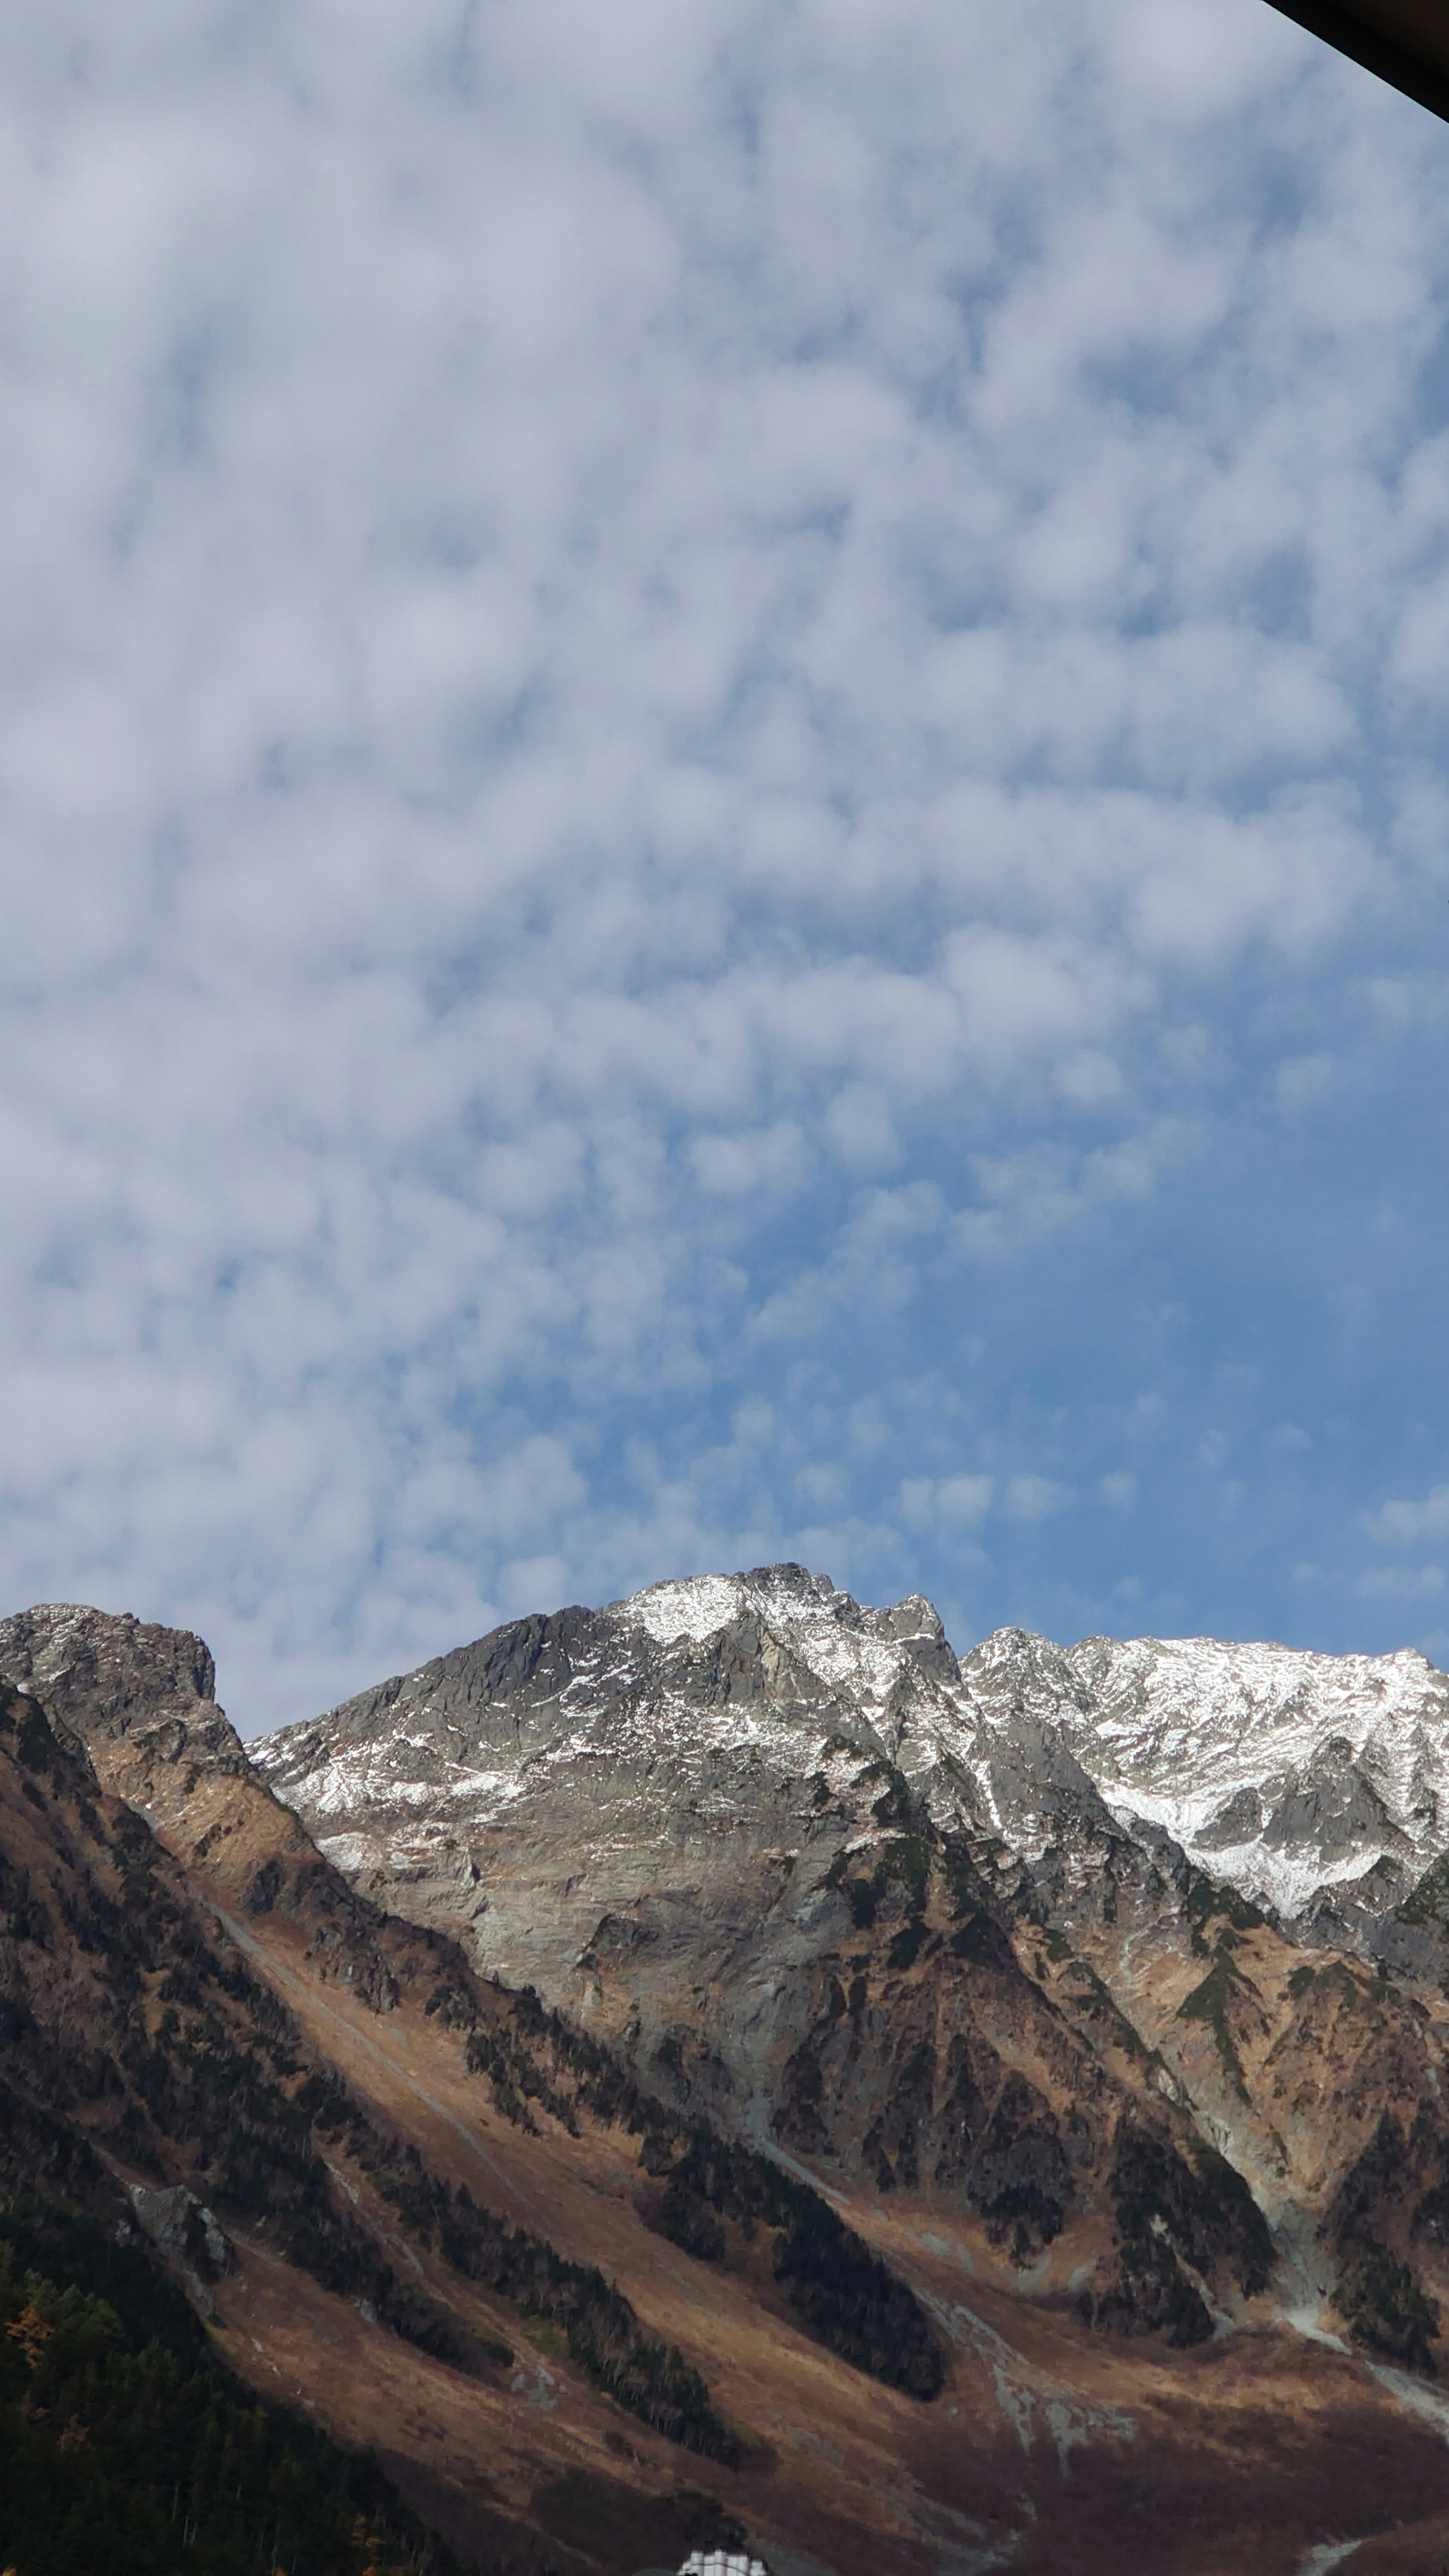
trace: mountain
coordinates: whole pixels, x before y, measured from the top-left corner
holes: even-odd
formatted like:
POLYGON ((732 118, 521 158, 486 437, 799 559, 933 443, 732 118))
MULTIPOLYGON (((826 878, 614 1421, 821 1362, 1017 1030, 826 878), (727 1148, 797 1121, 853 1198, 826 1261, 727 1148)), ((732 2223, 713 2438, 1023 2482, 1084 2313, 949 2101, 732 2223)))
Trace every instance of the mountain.
MULTIPOLYGON (((713 1890, 719 1820, 698 1822, 700 1798, 735 1798, 731 1831, 763 1815, 759 1781, 797 1837, 819 1839, 824 1801, 794 1816, 792 1794, 854 1748, 902 1772, 939 1822, 1003 1831, 1023 1853, 1034 1849, 1037 1792, 1094 1790, 1120 1826, 1158 1825, 1200 1869, 1278 1913, 1300 1939, 1326 1933, 1374 1951, 1449 1841, 1449 1680, 1418 1653, 1338 1657, 1264 1645, 1093 1638, 1067 1650, 1017 1628, 996 1632, 958 1663, 932 1606, 917 1595, 889 1610, 865 1610, 822 1578, 782 1565, 739 1576, 660 1584, 607 1608, 520 1621, 251 1748, 255 1763, 307 1812, 326 1847, 351 1873, 437 1886, 440 1910, 473 1923, 488 1954, 511 1965, 508 1902, 492 1884, 469 1905, 474 1841, 507 1858, 597 1793, 599 1763, 608 1762, 607 1816, 621 1884, 651 1841, 628 1813, 631 1798, 654 1814, 649 1783, 667 1774, 668 1821, 658 1818, 660 1846, 687 1848, 713 1890), (467 1882, 443 1896, 451 1869, 467 1882)), ((580 1919, 591 1899, 571 1888, 580 1919)))
MULTIPOLYGON (((957 1659, 925 1600, 870 1611, 798 1566, 652 1587, 629 1601, 517 1623, 251 1749, 254 1761, 360 1891, 460 1938, 480 1971, 535 1986, 549 2006, 624 2053, 666 2097, 883 2191, 929 2188, 961 2199, 1048 2282, 1076 2277, 1085 2258, 1077 2234, 1113 2202, 1116 2143, 1127 2120, 1173 2153, 1194 2139, 1224 2156, 1297 2268, 1300 2305, 1332 2290, 1336 2196, 1387 2118, 1419 2139, 1420 2201, 1440 2188, 1436 2122, 1444 1950, 1439 1819, 1449 1684, 1418 1656, 1334 1659, 1275 1648, 1092 1640, 1071 1650, 1007 1629, 957 1659), (1412 1971, 1413 1994, 1379 1970, 1412 1971)), ((1170 2279, 1157 2254, 1101 2291, 1114 2309, 1166 2300, 1199 2332, 1257 2291, 1250 2215, 1239 2208, 1215 2267, 1179 2245, 1170 2279)))
POLYGON ((217 2366, 299 2408, 335 2445, 372 2451, 399 2504, 436 2525, 464 2567, 621 2576, 715 2538, 748 2537, 782 2576, 1106 2575, 1129 2548, 1151 2576, 1291 2576, 1351 2543, 1364 2576, 1434 2569, 1449 2553, 1449 2401, 1437 2389, 1449 2292, 1449 2006, 1442 1988, 1435 1674, 1416 1657, 1339 1660, 1193 1642, 1057 1646, 1008 1630, 957 1659, 926 1601, 871 1611, 798 1567, 773 1567, 518 1623, 265 1743, 243 1747, 216 1704, 212 1662, 196 1638, 60 1605, 0 1621, 0 2183, 129 2233, 188 2290, 217 2366))

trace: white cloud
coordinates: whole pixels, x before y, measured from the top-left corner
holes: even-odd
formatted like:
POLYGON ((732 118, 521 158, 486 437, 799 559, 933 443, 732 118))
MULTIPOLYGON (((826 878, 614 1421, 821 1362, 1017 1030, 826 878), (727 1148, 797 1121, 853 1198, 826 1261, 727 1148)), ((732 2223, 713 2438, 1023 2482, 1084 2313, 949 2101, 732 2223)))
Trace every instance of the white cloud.
POLYGON ((1150 1008, 1154 994, 1146 979, 1125 973, 1117 959, 1069 942, 1046 941, 976 927, 952 935, 944 959, 946 983, 960 995, 963 1015, 962 1041, 969 1056, 991 1068, 1011 1069, 1019 1059, 1047 1050, 1057 1053, 1117 1028, 1127 1014, 1150 1008))
POLYGON ((1326 1051, 1285 1059, 1278 1068, 1274 1082, 1278 1106, 1291 1113, 1316 1105, 1331 1091, 1335 1073, 1334 1057, 1326 1051))
MULTIPOLYGON (((1404 918, 1434 861, 1443 783, 1417 732, 1442 620, 1443 436, 1419 408, 1449 230, 1432 134, 1252 0, 963 13, 943 0, 599 11, 568 0, 492 15, 433 0, 403 14, 61 0, 0 30, 0 228, 7 254, 0 616, 5 935, 0 967, 0 1320, 9 1434, 3 1519, 11 1596, 82 1593, 203 1624, 239 1676, 238 1714, 290 1716, 551 1590, 581 1594, 818 1537, 881 1580, 912 1576, 891 1512, 915 1488, 943 1548, 978 1522, 976 1458, 1059 1454, 934 1421, 989 1372, 975 1311, 982 1271, 1140 1214, 1219 1130, 1255 976, 1275 986, 1284 1105, 1302 1105, 1334 1052, 1349 969, 1403 1000, 1415 960, 1365 960, 1362 925, 1404 918), (770 1438, 739 1430, 734 1399, 754 1372, 770 1438), (874 1466, 847 1515, 836 1444, 874 1466)), ((1008 1517, 1062 1509, 1068 1486, 998 1468, 1008 1517)))
POLYGON ((714 1197, 738 1199, 780 1195, 800 1186, 808 1176, 811 1157, 805 1137, 796 1123, 784 1120, 769 1127, 731 1133, 702 1132, 691 1141, 690 1157, 701 1188, 714 1197))
POLYGON ((1220 14, 1204 0, 1135 0, 1114 13, 1106 29, 1114 72, 1129 96, 1140 99, 1143 111, 1155 123, 1166 115, 1190 127, 1206 112, 1223 114, 1252 99, 1265 73, 1291 65, 1301 52, 1294 29, 1275 14, 1234 28, 1236 43, 1224 46, 1220 14))
POLYGON ((990 1509, 995 1491, 995 1480, 989 1475, 959 1472, 939 1478, 917 1477, 902 1481, 897 1505, 908 1528, 948 1533, 980 1523, 990 1509))
POLYGON ((1386 1546, 1409 1547, 1449 1534, 1449 1484, 1435 1485, 1421 1500, 1387 1500, 1374 1513, 1364 1515, 1363 1525, 1371 1537, 1386 1546))
POLYGON ((1022 1473, 1009 1478, 1005 1489, 1004 1508, 1008 1518, 1026 1522, 1038 1522, 1064 1509, 1072 1500, 1071 1489, 1063 1483, 1034 1474, 1022 1473))
POLYGON ((900 1144, 888 1101, 882 1089, 859 1084, 847 1084, 837 1092, 826 1113, 825 1126, 830 1141, 847 1166, 865 1172, 892 1167, 900 1160, 900 1144))
POLYGON ((1147 1198, 1163 1172, 1184 1158, 1194 1141, 1194 1129, 1182 1119, 1157 1119, 1111 1145, 1084 1152, 1062 1143, 1037 1143, 1004 1157, 975 1156, 972 1163, 978 1201, 953 1221, 953 1240, 967 1259, 1001 1257, 1065 1231, 1114 1203, 1147 1198))
POLYGON ((842 1467, 831 1464, 822 1464, 803 1469, 795 1477, 795 1490, 802 1503, 827 1512, 838 1512, 844 1509, 848 1498, 849 1480, 842 1467))

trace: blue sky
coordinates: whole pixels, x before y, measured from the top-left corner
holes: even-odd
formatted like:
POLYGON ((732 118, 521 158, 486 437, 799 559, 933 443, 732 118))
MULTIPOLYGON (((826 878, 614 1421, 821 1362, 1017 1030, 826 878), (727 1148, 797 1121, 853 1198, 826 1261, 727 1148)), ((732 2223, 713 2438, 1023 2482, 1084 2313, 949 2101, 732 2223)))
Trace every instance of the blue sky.
POLYGON ((1449 1654, 1443 1107, 1448 1040, 1449 132, 1252 0, 690 0, 416 0, 405 12, 356 0, 46 0, 0 27, 2 859, 0 1297, 5 1605, 69 1597, 200 1628, 244 1731, 297 1717, 517 1613, 695 1570, 797 1555, 872 1600, 927 1590, 959 1643, 1010 1619, 1059 1635, 1210 1632, 1449 1654))

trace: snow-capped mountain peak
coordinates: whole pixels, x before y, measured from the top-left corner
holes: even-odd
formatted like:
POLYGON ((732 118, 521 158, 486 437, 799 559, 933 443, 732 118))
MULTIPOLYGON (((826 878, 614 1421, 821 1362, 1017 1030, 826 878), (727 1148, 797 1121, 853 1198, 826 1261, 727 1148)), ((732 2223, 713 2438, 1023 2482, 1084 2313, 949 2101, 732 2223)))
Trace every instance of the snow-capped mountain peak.
POLYGON ((1014 1626, 985 1637, 957 1662, 935 1609, 919 1594, 884 1608, 865 1607, 822 1575, 788 1564, 656 1583, 597 1612, 577 1609, 512 1625, 253 1748, 257 1762, 349 1868, 455 1869, 480 1837, 575 1831, 614 1848, 654 1846, 663 1830, 708 1878, 726 1818, 800 1844, 800 1798, 848 1743, 862 1764, 896 1766, 938 1823, 994 1830, 1035 1866, 1075 1813, 1167 1834, 1203 1872, 1291 1919, 1354 1938, 1393 1914, 1449 1842, 1449 1680, 1417 1652, 1336 1656, 1263 1643, 1092 1637, 1068 1648, 1014 1626))
POLYGON ((1267 1644, 1230 1644, 1206 1638, 1120 1641, 1092 1637, 1066 1655, 1081 1697, 1062 1715, 1078 1757, 1112 1807, 1163 1826, 1206 1869, 1292 1917, 1309 1910, 1325 1890, 1386 1912, 1449 1841, 1449 1681, 1419 1652, 1336 1656, 1267 1644))

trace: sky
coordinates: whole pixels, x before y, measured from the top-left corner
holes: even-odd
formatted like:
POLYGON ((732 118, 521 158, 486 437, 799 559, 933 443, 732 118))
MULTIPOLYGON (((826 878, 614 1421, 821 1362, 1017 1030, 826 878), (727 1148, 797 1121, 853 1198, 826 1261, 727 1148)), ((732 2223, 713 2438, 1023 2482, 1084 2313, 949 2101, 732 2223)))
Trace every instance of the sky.
POLYGON ((693 1572, 797 1558, 872 1602, 926 1591, 959 1648, 1007 1621, 1058 1636, 1210 1633, 1449 1658, 1444 1097, 1449 1066, 1449 131, 1254 0, 432 0, 21 0, 0 22, 0 1607, 72 1599, 200 1630, 244 1734, 303 1717, 508 1618, 693 1572))

